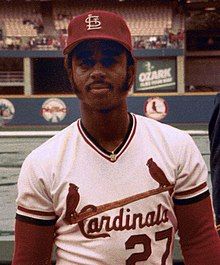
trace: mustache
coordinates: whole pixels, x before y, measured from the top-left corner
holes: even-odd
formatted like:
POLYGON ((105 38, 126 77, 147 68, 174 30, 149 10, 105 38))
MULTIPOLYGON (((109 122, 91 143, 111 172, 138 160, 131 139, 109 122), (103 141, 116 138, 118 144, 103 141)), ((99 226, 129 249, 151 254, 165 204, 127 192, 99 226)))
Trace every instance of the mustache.
POLYGON ((112 84, 108 82, 102 81, 95 81, 85 86, 85 88, 87 91, 91 90, 93 85, 102 85, 106 87, 108 87, 109 90, 112 90, 113 88, 112 84))

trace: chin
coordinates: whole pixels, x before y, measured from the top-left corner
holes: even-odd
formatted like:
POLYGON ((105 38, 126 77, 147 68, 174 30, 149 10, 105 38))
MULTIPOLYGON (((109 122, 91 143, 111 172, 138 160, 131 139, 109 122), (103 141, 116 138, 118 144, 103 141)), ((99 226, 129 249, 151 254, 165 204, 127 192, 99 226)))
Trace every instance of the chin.
POLYGON ((107 114, 111 112, 114 108, 102 108, 104 109, 100 109, 100 113, 107 114))
POLYGON ((112 105, 106 106, 108 105, 102 106, 104 107, 100 106, 96 107, 97 111, 101 112, 99 113, 107 114, 114 110, 121 108, 119 109, 121 109, 122 104, 114 104, 116 105, 112 105))
POLYGON ((104 107, 100 106, 96 106, 98 105, 92 107, 93 110, 104 114, 104 113, 108 113, 114 109, 114 107, 102 106, 104 107))

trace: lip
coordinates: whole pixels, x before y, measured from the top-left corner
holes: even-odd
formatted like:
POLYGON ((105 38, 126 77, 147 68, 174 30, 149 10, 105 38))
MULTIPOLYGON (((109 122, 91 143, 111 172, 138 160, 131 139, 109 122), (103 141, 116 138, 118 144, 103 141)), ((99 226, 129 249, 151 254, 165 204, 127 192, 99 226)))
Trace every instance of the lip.
POLYGON ((89 91, 94 94, 101 94, 99 95, 109 93, 110 91, 111 90, 109 85, 105 83, 93 83, 95 84, 91 84, 89 87, 89 91))

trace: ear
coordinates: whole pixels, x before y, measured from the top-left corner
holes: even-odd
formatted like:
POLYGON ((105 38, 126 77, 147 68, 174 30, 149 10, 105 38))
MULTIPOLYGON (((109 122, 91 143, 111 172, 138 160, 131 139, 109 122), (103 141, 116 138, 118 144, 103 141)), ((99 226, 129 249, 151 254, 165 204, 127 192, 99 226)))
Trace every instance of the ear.
POLYGON ((73 74, 72 69, 69 69, 68 71, 68 75, 71 85, 71 87, 74 93, 76 93, 76 92, 73 80, 73 74))
POLYGON ((73 80, 73 74, 72 69, 68 68, 66 69, 68 77, 68 78, 70 82, 72 91, 75 93, 76 93, 73 80))
POLYGON ((70 81, 71 85, 72 85, 73 78, 72 73, 72 69, 68 68, 67 71, 68 77, 70 81))

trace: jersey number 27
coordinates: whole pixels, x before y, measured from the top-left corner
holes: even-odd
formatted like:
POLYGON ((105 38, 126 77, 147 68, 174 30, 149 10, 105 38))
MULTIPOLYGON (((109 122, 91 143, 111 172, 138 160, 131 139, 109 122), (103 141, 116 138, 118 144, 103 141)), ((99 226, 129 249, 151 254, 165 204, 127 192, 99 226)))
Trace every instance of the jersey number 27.
MULTIPOLYGON (((145 234, 140 234, 138 235, 132 235, 125 243, 125 248, 128 249, 134 249, 135 245, 140 244, 142 244, 144 249, 143 252, 135 253, 130 256, 126 261, 126 265, 134 265, 139 261, 146 261, 150 256, 152 252, 151 245, 151 239, 145 234)), ((166 261, 168 256, 169 256, 171 243, 172 243, 172 228, 169 228, 169 229, 161 231, 156 232, 155 235, 155 240, 158 241, 162 240, 167 239, 166 248, 166 249, 162 256, 161 261, 161 265, 166 265, 166 261)))

